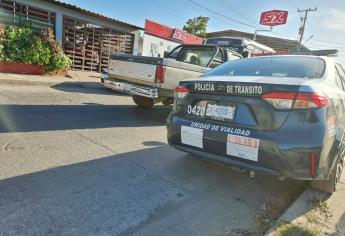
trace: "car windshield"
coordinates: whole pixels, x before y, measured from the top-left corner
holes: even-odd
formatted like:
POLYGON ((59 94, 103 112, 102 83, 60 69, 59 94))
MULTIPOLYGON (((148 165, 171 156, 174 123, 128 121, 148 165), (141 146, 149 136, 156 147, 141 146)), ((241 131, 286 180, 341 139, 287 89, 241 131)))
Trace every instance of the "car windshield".
POLYGON ((209 66, 208 65, 215 55, 217 50, 213 47, 209 47, 211 48, 188 48, 182 49, 181 55, 179 60, 183 62, 184 62, 205 67, 209 66))
POLYGON ((320 58, 311 57, 291 56, 273 56, 271 57, 261 57, 230 61, 202 75, 202 77, 215 76, 257 76, 280 77, 288 77, 311 78, 319 78, 323 75, 325 68, 325 62, 320 58))

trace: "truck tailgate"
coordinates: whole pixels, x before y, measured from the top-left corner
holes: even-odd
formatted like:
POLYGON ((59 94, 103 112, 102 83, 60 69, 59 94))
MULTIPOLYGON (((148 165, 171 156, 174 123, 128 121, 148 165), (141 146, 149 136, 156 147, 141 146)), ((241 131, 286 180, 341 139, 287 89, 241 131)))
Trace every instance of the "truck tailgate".
POLYGON ((124 61, 111 59, 109 66, 109 73, 111 77, 118 79, 120 79, 132 81, 155 83, 155 81, 156 65, 152 64, 147 64, 139 62, 124 61))

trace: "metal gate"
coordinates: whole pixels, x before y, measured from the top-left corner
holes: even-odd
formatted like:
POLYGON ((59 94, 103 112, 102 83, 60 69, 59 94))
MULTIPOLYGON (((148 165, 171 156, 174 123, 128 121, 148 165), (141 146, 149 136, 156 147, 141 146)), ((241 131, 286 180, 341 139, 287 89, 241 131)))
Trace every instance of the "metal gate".
POLYGON ((133 44, 134 38, 133 34, 118 31, 108 28, 96 25, 74 18, 68 16, 64 16, 63 21, 64 32, 63 43, 64 52, 72 59, 72 69, 80 70, 95 71, 100 72, 102 68, 107 68, 110 56, 113 52, 133 53, 133 44))

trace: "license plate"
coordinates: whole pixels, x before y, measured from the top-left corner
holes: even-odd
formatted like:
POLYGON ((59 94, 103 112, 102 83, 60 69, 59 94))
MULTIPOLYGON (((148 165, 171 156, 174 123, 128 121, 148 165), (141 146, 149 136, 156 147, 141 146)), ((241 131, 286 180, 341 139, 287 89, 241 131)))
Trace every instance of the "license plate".
POLYGON ((208 104, 207 105, 206 112, 205 116, 218 120, 222 120, 222 121, 226 120, 230 120, 231 121, 234 119, 236 107, 235 106, 223 105, 219 105, 210 103, 208 104))
POLYGON ((194 128, 185 126, 181 126, 181 143, 191 146, 197 147, 199 148, 203 148, 203 130, 201 129, 194 128))
POLYGON ((257 139, 235 135, 230 135, 230 133, 227 137, 227 144, 226 151, 227 155, 235 156, 241 158, 253 161, 258 161, 258 153, 259 149, 260 141, 261 140, 257 139))

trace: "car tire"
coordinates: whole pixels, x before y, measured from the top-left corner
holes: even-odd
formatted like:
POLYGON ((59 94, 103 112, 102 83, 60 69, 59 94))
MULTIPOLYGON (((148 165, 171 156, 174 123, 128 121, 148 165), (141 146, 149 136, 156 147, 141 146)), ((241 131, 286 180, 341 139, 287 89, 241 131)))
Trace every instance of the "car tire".
POLYGON ((151 108, 154 104, 154 103, 153 99, 145 97, 134 95, 133 94, 132 98, 134 102, 138 107, 143 108, 151 108))
POLYGON ((340 158, 337 163, 336 167, 328 180, 312 180, 311 183, 311 187, 317 190, 331 194, 335 192, 339 186, 339 184, 341 180, 341 176, 343 168, 343 164, 344 164, 340 158))

